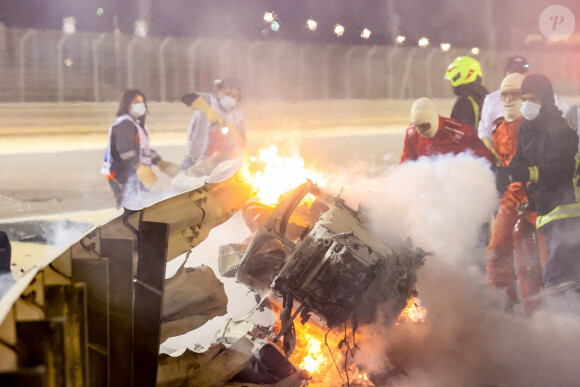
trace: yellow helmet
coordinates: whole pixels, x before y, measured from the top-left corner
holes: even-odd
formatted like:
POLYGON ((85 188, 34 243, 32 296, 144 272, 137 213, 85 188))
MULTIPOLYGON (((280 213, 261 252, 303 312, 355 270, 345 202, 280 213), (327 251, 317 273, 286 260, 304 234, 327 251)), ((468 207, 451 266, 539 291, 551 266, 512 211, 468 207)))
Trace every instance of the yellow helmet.
POLYGON ((447 68, 445 79, 449 80, 454 88, 455 87, 465 84, 471 83, 476 81, 478 77, 482 78, 482 73, 480 65, 478 61, 468 56, 462 56, 456 58, 447 68))

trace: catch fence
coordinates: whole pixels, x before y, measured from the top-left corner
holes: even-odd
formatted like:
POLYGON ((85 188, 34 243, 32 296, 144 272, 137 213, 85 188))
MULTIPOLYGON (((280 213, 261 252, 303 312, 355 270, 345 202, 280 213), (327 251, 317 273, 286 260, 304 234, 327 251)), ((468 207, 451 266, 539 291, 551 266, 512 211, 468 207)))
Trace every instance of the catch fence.
MULTIPOLYGON (((151 101, 175 101, 189 91, 211 91, 214 79, 234 77, 243 81, 243 99, 256 102, 276 100, 287 101, 322 99, 377 99, 381 98, 404 99, 424 96, 447 98, 453 96, 450 85, 443 77, 446 67, 456 56, 469 54, 466 50, 453 49, 444 53, 437 47, 362 46, 330 45, 264 40, 258 41, 220 40, 208 38, 147 37, 143 38, 117 33, 100 33, 80 32, 65 36, 62 31, 5 28, 0 24, 0 101, 7 102, 49 101, 54 102, 85 101, 117 101, 122 91, 129 88, 142 89, 151 101)), ((546 74, 552 79, 557 93, 567 95, 580 93, 580 53, 555 54, 537 51, 522 51, 516 53, 526 56, 532 65, 532 71, 546 74)), ((476 56, 483 68, 485 86, 492 90, 497 88, 501 80, 505 60, 515 52, 483 50, 476 56)))

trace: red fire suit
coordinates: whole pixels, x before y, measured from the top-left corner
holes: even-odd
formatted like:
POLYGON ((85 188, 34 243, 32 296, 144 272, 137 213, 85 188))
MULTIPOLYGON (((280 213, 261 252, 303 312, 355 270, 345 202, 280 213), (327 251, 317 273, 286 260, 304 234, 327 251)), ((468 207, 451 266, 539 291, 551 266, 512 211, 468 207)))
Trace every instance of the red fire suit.
MULTIPOLYGON (((486 268, 488 283, 491 287, 504 288, 512 300, 516 300, 517 296, 514 285, 516 278, 513 259, 514 245, 512 234, 518 218, 517 205, 528 201, 527 196, 520 181, 509 185, 500 200, 500 206, 494 222, 490 241, 486 253, 486 268)), ((501 161, 503 166, 507 166, 515 155, 517 147, 517 131, 524 117, 512 122, 507 122, 501 117, 495 121, 492 127, 492 135, 494 147, 501 161)), ((540 254, 543 264, 547 256, 545 252, 545 239, 538 233, 538 242, 540 246, 540 254)), ((536 225, 537 211, 528 211, 525 219, 532 224, 536 225)))
POLYGON ((433 138, 427 138, 421 135, 416 129, 413 123, 407 128, 404 143, 404 147, 401 162, 402 163, 408 160, 416 160, 421 156, 429 156, 448 153, 457 154, 470 150, 474 153, 476 157, 483 157, 489 160, 492 165, 495 164, 495 159, 491 152, 477 136, 470 126, 454 119, 439 116, 439 127, 437 132, 433 138))

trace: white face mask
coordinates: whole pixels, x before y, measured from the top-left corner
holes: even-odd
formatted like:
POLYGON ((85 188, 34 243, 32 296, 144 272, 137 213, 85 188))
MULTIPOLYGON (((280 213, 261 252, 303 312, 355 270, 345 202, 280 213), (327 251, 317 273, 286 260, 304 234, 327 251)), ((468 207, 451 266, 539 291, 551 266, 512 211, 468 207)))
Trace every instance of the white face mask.
POLYGON ((232 109, 236 107, 237 103, 236 99, 230 96, 227 95, 220 98, 220 104, 222 108, 226 111, 232 110, 232 109))
POLYGON ((532 120, 536 118, 539 114, 540 113, 541 105, 528 101, 522 103, 522 105, 520 109, 523 115, 526 120, 532 120))
POLYGON ((131 105, 131 111, 132 115, 138 118, 142 117, 146 113, 147 109, 145 105, 145 103, 136 103, 131 105))

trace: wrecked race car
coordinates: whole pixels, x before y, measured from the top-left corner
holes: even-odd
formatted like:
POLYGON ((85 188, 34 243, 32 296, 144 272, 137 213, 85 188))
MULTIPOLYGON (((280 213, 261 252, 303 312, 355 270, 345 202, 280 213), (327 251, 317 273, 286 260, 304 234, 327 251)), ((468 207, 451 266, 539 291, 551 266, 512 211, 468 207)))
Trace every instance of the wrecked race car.
MULTIPOLYGON (((308 181, 286 194, 276 207, 248 202, 256 190, 242 169, 224 182, 211 182, 134 212, 128 212, 104 225, 89 231, 62 253, 26 272, 0 303, 3 342, 0 380, 21 386, 32 377, 40 383, 48 378, 54 384, 94 385, 229 386, 253 385, 300 386, 311 377, 311 369, 291 357, 306 340, 296 336, 301 327, 318 327, 325 333, 324 344, 337 341, 334 349, 351 348, 345 334, 348 323, 354 335, 358 324, 370 321, 379 304, 388 305, 390 322, 396 320, 412 294, 418 268, 422 265, 425 253, 406 244, 394 248, 378 240, 366 226, 364 212, 351 209, 340 198, 329 195, 308 181), (166 262, 194 248, 206 237, 210 229, 225 221, 242 208, 249 225, 256 232, 245 245, 224 247, 220 261, 221 274, 233 276, 256 292, 259 297, 255 310, 266 307, 279 314, 279 323, 272 327, 256 326, 244 320, 229 321, 216 337, 215 343, 200 353, 188 349, 180 353, 159 355, 159 346, 163 339, 195 329, 214 316, 224 314, 226 301, 218 279, 207 268, 179 269, 175 276, 165 279, 166 262), (344 324, 345 339, 330 337, 329 331, 344 324), (299 315, 302 325, 293 323, 299 315)), ((372 385, 370 380, 362 378, 359 384, 372 385)), ((350 384, 345 362, 346 382, 350 384)))

